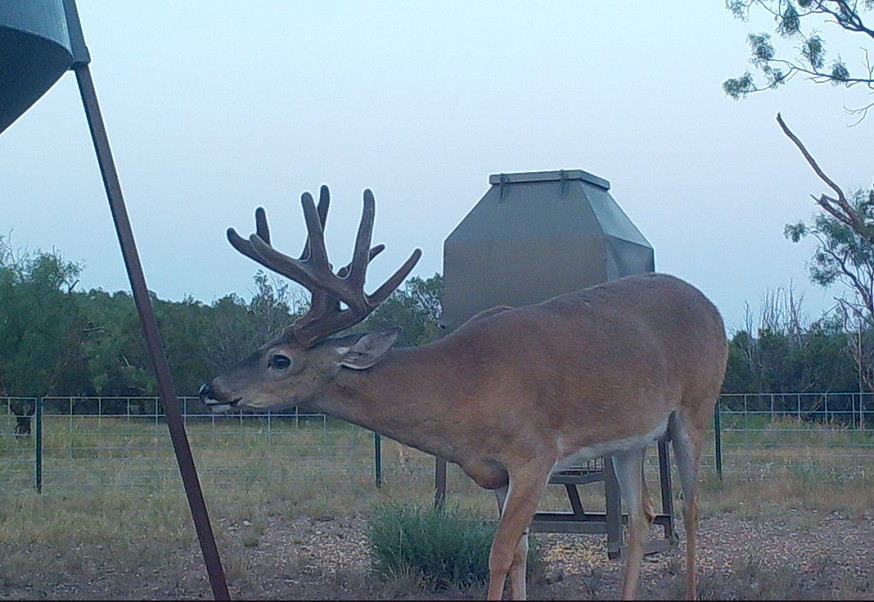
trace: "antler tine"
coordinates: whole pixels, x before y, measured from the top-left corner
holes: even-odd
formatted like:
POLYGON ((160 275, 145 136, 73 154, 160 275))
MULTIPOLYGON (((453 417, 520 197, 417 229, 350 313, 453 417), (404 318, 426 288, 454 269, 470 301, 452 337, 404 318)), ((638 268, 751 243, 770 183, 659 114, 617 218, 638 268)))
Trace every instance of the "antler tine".
POLYGON ((420 258, 422 253, 421 249, 416 248, 404 264, 396 271, 394 275, 390 278, 372 294, 367 296, 367 301, 370 306, 374 308, 384 301, 404 280, 420 258))
POLYGON ((359 225, 354 248, 352 261, 349 267, 346 279, 350 286, 363 289, 366 273, 366 269, 370 259, 369 254, 375 215, 375 202, 371 189, 365 189, 363 196, 364 204, 361 221, 359 225))
MULTIPOLYGON (((317 211, 322 232, 324 232, 325 225, 330 202, 330 195, 328 187, 326 185, 322 185, 320 189, 320 193, 317 211)), ((302 261, 307 261, 311 255, 310 246, 310 236, 309 232, 300 259, 302 261)))
MULTIPOLYGON (((322 185, 320 189, 320 196, 317 207, 318 214, 322 232, 324 232, 328 210, 330 203, 330 194, 327 185, 322 185)), ((302 261, 308 261, 311 255, 310 242, 310 238, 308 234, 300 259, 302 261)), ((385 249, 385 245, 379 244, 370 249, 368 260, 369 262, 385 249)), ((353 262, 339 269, 337 275, 341 278, 346 278, 354 262, 353 258, 353 262)))
MULTIPOLYGON (((237 234, 233 227, 227 229, 227 237, 232 246, 241 253, 259 263, 262 263, 260 256, 254 250, 249 240, 243 238, 237 234)), ((256 234, 268 244, 270 244, 270 234, 265 211, 262 207, 258 207, 255 212, 256 228, 256 234)))
MULTIPOLYGON (((325 197, 320 194, 320 208, 316 208, 312 195, 306 191, 301 198, 308 235, 307 240, 307 256, 304 262, 313 265, 314 270, 330 269, 325 245, 323 225, 324 221, 321 209, 325 197)), ((324 216, 326 219, 327 202, 324 206, 324 216)))
MULTIPOLYGON (((311 301, 309 310, 295 322, 299 324, 315 322, 327 313, 339 311, 339 299, 318 289, 311 289, 311 301)), ((327 185, 321 185, 317 212, 322 232, 324 232, 330 201, 330 194, 327 185)), ((307 263, 312 255, 310 234, 308 234, 300 260, 307 263)), ((289 330, 294 335, 294 329, 289 330)))
POLYGON ((266 216, 266 212, 262 207, 258 207, 255 212, 256 226, 256 232, 267 244, 271 244, 269 227, 266 216))

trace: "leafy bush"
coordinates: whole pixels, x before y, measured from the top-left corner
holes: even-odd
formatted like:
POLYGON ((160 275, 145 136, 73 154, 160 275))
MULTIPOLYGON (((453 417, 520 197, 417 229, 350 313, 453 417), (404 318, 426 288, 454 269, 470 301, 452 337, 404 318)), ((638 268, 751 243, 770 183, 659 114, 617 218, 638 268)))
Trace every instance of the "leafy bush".
MULTIPOLYGON (((374 555, 374 567, 377 572, 391 576, 408 574, 417 576, 432 590, 441 590, 453 586, 462 589, 488 582, 489 577, 488 558, 497 523, 479 518, 457 509, 423 508, 417 505, 383 505, 373 510, 368 525, 368 536, 374 555)), ((541 566, 535 540, 529 537, 528 572, 529 576, 541 566)))

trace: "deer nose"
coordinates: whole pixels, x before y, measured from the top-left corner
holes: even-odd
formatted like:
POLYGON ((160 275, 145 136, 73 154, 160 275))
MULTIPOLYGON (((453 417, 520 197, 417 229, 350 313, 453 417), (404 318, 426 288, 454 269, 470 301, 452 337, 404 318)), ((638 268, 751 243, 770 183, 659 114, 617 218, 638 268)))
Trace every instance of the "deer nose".
POLYGON ((213 393, 209 383, 204 383, 200 388, 198 392, 199 398, 202 403, 206 403, 206 399, 213 398, 213 393))

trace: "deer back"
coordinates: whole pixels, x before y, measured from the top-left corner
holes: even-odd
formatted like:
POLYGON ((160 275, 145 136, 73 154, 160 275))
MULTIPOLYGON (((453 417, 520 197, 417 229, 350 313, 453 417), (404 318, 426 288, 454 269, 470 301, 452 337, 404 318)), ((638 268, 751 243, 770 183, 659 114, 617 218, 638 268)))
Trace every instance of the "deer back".
MULTIPOLYGON (((486 312, 473 318, 444 338, 424 347, 393 350, 367 371, 339 371, 326 394, 341 398, 347 419, 376 416, 378 428, 391 423, 392 431, 417 424, 430 424, 438 437, 443 425, 473 441, 493 440, 496 448, 522 436, 541 441, 547 432, 563 438, 568 449, 649 433, 685 403, 697 405, 688 411, 712 417, 713 404, 699 409, 699 399, 715 400, 721 386, 728 354, 723 322, 716 308, 697 289, 675 277, 660 273, 629 277, 520 308, 486 312)), ((326 403, 323 407, 337 413, 338 404, 326 403)))

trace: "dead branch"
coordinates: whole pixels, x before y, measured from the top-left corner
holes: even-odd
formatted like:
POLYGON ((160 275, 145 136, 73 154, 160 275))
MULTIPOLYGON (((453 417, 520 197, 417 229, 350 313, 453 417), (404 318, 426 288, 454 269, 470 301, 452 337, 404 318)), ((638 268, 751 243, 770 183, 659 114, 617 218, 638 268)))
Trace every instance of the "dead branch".
POLYGON ((779 112, 776 119, 785 135, 795 144, 818 177, 836 193, 837 198, 833 198, 823 193, 819 198, 811 195, 816 203, 836 219, 847 226, 870 242, 874 243, 874 234, 867 233, 864 222, 848 201, 842 189, 826 175, 798 137, 790 130, 783 120, 779 112))

